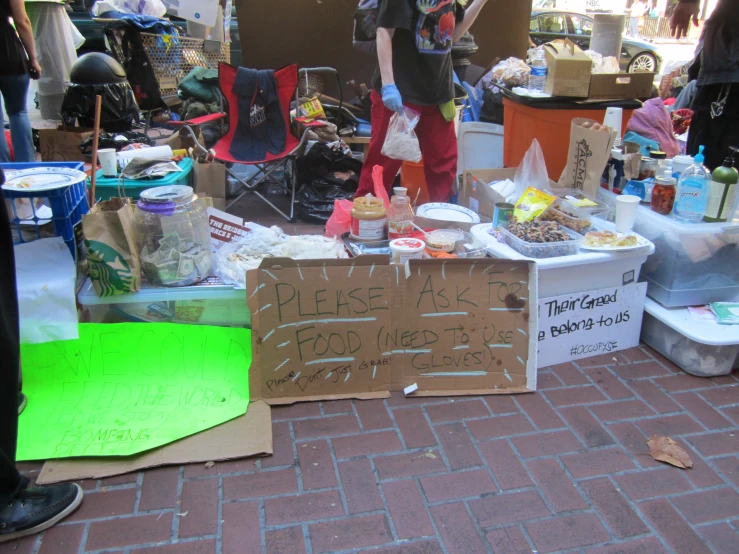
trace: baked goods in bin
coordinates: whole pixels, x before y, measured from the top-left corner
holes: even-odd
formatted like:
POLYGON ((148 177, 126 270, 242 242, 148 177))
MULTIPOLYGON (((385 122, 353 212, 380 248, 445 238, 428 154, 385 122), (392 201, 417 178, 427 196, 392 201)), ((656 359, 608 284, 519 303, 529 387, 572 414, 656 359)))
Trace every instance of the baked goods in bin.
POLYGON ((623 248, 632 247, 638 245, 638 239, 636 235, 630 234, 619 237, 619 235, 611 231, 596 231, 590 232, 585 235, 585 240, 582 246, 591 247, 600 247, 623 248))
POLYGON ((588 217, 581 217, 566 208, 561 204, 552 206, 540 216, 540 219, 546 221, 553 221, 578 233, 582 234, 592 227, 592 220, 588 217))

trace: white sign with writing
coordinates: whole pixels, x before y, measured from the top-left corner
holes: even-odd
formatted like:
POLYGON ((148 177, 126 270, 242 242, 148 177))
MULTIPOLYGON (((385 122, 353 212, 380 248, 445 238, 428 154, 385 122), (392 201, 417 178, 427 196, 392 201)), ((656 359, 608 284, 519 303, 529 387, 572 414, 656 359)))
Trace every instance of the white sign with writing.
POLYGON ((538 367, 546 367, 570 361, 619 351, 638 346, 642 322, 647 286, 645 282, 626 286, 595 290, 582 293, 539 299, 538 367))

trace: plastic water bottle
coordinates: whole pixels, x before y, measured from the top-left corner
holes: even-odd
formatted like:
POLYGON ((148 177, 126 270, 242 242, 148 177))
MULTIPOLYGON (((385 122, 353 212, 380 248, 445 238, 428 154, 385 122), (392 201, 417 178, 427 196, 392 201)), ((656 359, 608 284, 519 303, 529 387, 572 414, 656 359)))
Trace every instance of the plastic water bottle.
POLYGON ((680 178, 674 208, 674 215, 679 219, 686 222, 701 222, 706 212, 711 179, 711 174, 703 164, 704 158, 703 151, 705 146, 699 146, 699 153, 695 156, 693 164, 685 170, 680 178))
POLYGON ((531 63, 531 73, 529 79, 528 90, 543 92, 545 87, 547 76, 548 67, 546 59, 546 55, 543 48, 539 48, 534 58, 531 63))

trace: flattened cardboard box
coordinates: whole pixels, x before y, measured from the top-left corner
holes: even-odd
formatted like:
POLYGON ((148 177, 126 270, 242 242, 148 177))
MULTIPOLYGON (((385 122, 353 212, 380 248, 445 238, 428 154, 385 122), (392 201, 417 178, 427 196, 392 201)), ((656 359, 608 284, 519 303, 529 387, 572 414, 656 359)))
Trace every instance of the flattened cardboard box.
POLYGON ((468 395, 530 392, 536 389, 536 363, 537 309, 537 287, 535 263, 494 259, 412 260, 404 266, 392 265, 384 256, 362 256, 348 260, 314 260, 268 259, 247 275, 247 295, 252 318, 253 357, 250 386, 252 398, 261 398, 271 404, 289 404, 298 401, 346 398, 381 398, 416 383, 419 395, 468 395))
POLYGON ((246 414, 220 425, 156 449, 135 456, 125 457, 84 458, 52 460, 45 463, 36 482, 43 485, 66 481, 86 479, 96 479, 167 465, 214 462, 245 457, 268 455, 273 453, 271 409, 265 402, 257 401, 250 403, 246 414))

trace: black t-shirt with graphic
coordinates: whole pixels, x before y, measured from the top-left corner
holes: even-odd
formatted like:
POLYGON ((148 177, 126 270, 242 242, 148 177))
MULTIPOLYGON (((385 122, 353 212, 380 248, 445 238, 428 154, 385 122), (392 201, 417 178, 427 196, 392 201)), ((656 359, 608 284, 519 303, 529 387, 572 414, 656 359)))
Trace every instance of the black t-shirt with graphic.
MULTIPOLYGON (((464 19, 464 9, 454 0, 379 0, 377 26, 382 28, 395 29, 393 40, 393 66, 395 82, 404 101, 420 105, 442 105, 452 100, 454 95, 452 75, 453 69, 451 55, 455 25, 464 19)), ((378 67, 373 78, 373 86, 379 92, 382 87, 382 80, 378 67)))

